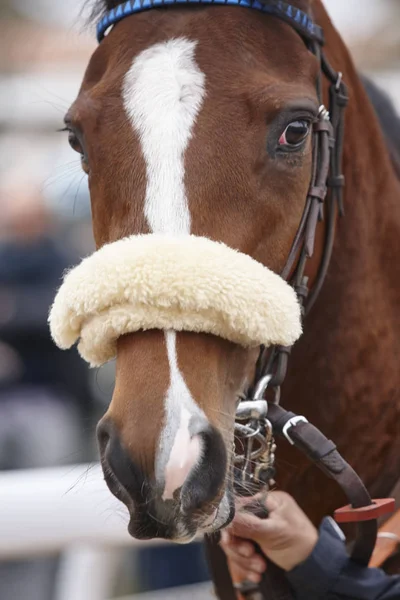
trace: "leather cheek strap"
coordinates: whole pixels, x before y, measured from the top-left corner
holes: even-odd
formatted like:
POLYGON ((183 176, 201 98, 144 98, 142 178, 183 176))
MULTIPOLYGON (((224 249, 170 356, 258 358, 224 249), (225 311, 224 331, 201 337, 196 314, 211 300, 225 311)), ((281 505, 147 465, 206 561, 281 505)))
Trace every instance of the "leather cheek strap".
MULTIPOLYGON (((320 432, 315 426, 291 412, 275 404, 269 404, 268 417, 276 434, 284 437, 297 448, 301 451, 327 475, 336 481, 347 497, 353 508, 358 508, 372 505, 372 501, 366 487, 353 469, 340 455, 335 444, 320 432)), ((368 520, 357 523, 357 531, 356 540, 351 553, 352 559, 361 564, 368 565, 377 538, 377 520, 368 520)))

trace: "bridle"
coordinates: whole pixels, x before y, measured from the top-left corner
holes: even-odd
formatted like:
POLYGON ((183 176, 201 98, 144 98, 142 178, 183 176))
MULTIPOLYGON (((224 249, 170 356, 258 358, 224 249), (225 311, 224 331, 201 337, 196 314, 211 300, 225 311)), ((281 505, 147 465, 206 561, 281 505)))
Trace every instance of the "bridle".
MULTIPOLYGON (((298 24, 304 22, 298 16, 298 10, 282 2, 276 2, 273 6, 279 6, 284 12, 285 16, 284 20, 298 32, 308 48, 316 57, 320 66, 317 82, 317 93, 320 107, 317 121, 313 124, 312 157, 312 169, 311 180, 302 217, 281 276, 291 284, 295 290, 302 308, 303 319, 310 311, 320 292, 327 273, 332 253, 337 219, 338 215, 343 216, 343 190, 345 182, 342 170, 342 159, 344 135, 344 111, 348 103, 348 92, 341 73, 334 70, 327 60, 322 48, 324 41, 322 29, 311 22, 310 16, 306 28, 298 24), (321 220, 325 220, 325 239, 316 278, 311 288, 308 278, 305 273, 308 261, 313 257, 317 227, 321 220), (322 74, 329 80, 329 111, 324 107, 322 95, 322 74)), ((279 406, 282 385, 286 377, 291 347, 276 346, 272 348, 262 348, 257 362, 255 377, 251 394, 253 399, 259 400, 265 396, 267 390, 273 392, 272 402, 279 406)), ((306 422, 305 418, 298 416, 296 422, 306 422)), ((291 442, 288 434, 289 424, 285 430, 286 437, 291 442)), ((254 479, 250 473, 246 479, 254 479)), ((273 13, 282 18, 281 14, 273 13)))
MULTIPOLYGON (((256 10, 284 21, 296 31, 316 58, 320 66, 317 82, 317 93, 320 105, 318 117, 313 126, 311 180, 301 220, 281 276, 291 284, 296 292, 305 317, 314 305, 325 279, 332 254, 337 218, 344 214, 343 201, 344 176, 341 169, 344 137, 344 110, 348 102, 347 88, 340 73, 332 68, 323 51, 324 38, 322 29, 303 11, 279 0, 129 0, 104 14, 97 27, 97 38, 100 43, 109 28, 128 16, 151 9, 174 6, 215 5, 238 6, 256 10), (325 237, 317 275, 311 288, 306 273, 307 262, 313 256, 318 223, 325 219, 325 237), (329 112, 323 104, 322 93, 322 75, 329 81, 329 112)), ((301 415, 295 415, 279 406, 281 386, 286 376, 291 347, 261 348, 257 363, 255 378, 248 397, 242 399, 237 408, 235 433, 242 443, 243 451, 235 456, 235 479, 238 492, 249 493, 268 489, 274 477, 275 435, 284 437, 303 452, 321 469, 338 483, 349 499, 350 505, 335 512, 337 522, 358 522, 357 534, 351 557, 361 564, 368 564, 376 541, 377 531, 377 517, 391 510, 393 504, 386 500, 373 502, 358 476, 339 454, 335 445, 301 415)), ((214 583, 221 598, 232 598, 225 590, 227 577, 214 569, 214 583)), ((269 592, 268 598, 290 598, 290 592, 280 589, 275 597, 265 578, 260 590, 269 592)), ((258 586, 239 587, 245 597, 261 598, 258 586)))

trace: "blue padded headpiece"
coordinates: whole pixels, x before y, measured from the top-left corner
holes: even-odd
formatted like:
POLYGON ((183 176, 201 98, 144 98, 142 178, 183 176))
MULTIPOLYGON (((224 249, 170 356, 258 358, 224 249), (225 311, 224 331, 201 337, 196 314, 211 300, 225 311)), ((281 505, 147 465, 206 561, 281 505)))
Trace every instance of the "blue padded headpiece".
POLYGON ((104 37, 106 30, 111 26, 128 16, 151 9, 171 6, 194 5, 223 5, 236 6, 254 9, 266 14, 275 16, 289 23, 292 27, 298 31, 301 36, 308 40, 313 40, 323 45, 323 32, 321 28, 313 22, 307 14, 299 9, 279 0, 169 0, 129 0, 122 3, 115 8, 107 12, 100 21, 97 26, 97 38, 100 43, 104 37))

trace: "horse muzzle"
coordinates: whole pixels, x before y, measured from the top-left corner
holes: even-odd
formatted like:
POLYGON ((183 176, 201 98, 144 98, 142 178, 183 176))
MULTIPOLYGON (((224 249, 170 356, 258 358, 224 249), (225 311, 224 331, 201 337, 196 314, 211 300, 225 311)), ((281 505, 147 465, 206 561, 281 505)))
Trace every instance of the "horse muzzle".
POLYGON ((163 538, 182 543, 189 542, 199 533, 211 532, 226 524, 231 515, 232 496, 225 488, 228 462, 226 448, 220 432, 209 424, 204 426, 196 435, 201 445, 201 452, 185 477, 182 484, 170 493, 166 491, 166 482, 164 478, 159 479, 146 473, 142 466, 133 460, 122 443, 116 429, 107 418, 98 423, 97 432, 101 459, 105 480, 111 492, 127 506, 131 517, 128 529, 131 535, 138 539, 163 538))

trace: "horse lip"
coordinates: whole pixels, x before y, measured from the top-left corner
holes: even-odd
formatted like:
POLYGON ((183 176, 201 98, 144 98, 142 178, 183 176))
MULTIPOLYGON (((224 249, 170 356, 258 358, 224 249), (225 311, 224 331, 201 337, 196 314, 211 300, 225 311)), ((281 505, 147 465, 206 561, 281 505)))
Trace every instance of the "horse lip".
POLYGON ((218 532, 229 525, 233 519, 235 514, 235 510, 234 497, 232 493, 227 489, 221 500, 212 523, 205 526, 204 525, 199 528, 199 532, 206 534, 213 534, 218 532), (228 509, 227 515, 221 514, 221 507, 228 509), (218 522, 219 518, 223 519, 219 524, 218 522), (226 500, 226 507, 223 505, 226 500))
POLYGON ((204 526, 209 526, 213 525, 216 520, 217 520, 219 512, 219 505, 212 514, 211 512, 210 518, 206 519, 203 525, 204 526))
POLYGON ((115 476, 109 466, 107 460, 103 457, 101 461, 105 483, 112 494, 130 510, 130 506, 132 502, 130 498, 128 493, 124 487, 115 476))
POLYGON ((188 534, 187 536, 179 538, 173 539, 171 540, 175 543, 184 545, 187 544, 191 543, 196 538, 197 534, 197 532, 194 534, 188 534))

